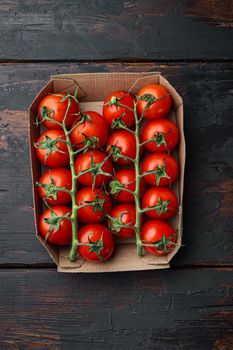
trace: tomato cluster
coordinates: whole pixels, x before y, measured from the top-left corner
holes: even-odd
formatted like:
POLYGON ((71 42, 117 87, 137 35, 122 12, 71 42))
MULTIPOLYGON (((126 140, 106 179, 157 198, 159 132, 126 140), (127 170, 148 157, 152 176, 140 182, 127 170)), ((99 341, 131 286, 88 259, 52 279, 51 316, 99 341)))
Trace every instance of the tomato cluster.
POLYGON ((178 128, 173 122, 166 118, 171 108, 172 100, 167 90, 162 85, 152 84, 142 88, 136 97, 124 91, 115 92, 108 96, 103 105, 102 115, 94 111, 81 111, 76 95, 62 93, 50 94, 42 99, 38 107, 38 124, 42 124, 47 130, 42 133, 35 144, 35 151, 38 159, 47 169, 38 182, 38 193, 48 208, 43 212, 38 225, 40 233, 45 240, 54 245, 72 245, 70 256, 72 262, 78 253, 85 259, 95 262, 107 260, 112 254, 115 248, 115 237, 125 239, 136 236, 139 255, 143 247, 149 252, 158 256, 164 255, 173 249, 176 243, 176 231, 165 221, 177 212, 178 202, 176 195, 169 187, 176 180, 178 173, 178 165, 176 160, 170 153, 177 145, 179 138, 178 128))

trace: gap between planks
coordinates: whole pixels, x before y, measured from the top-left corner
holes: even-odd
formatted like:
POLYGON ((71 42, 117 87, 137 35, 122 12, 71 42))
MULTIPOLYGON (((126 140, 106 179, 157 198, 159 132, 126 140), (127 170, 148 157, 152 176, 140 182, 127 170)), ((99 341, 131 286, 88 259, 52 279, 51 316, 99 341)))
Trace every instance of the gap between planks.
POLYGON ((34 60, 35 59, 21 60, 22 59, 16 60, 10 59, 0 60, 0 64, 36 64, 57 63, 55 64, 64 63, 84 63, 89 64, 100 63, 98 64, 104 63, 109 64, 113 63, 132 64, 150 64, 148 63, 155 64, 171 64, 176 63, 180 64, 185 63, 233 63, 233 58, 231 59, 227 58, 211 59, 166 59, 155 60, 157 59, 152 60, 151 58, 147 59, 135 58, 117 58, 113 59, 61 59, 55 60, 57 59, 50 59, 52 60, 47 59, 43 60, 44 59, 34 60))
MULTIPOLYGON (((34 270, 57 270, 57 269, 56 265, 52 264, 1 264, 0 267, 0 271, 3 270, 29 270, 27 269, 34 270)), ((227 269, 228 270, 233 269, 233 264, 223 264, 219 263, 217 264, 209 264, 211 265, 205 264, 186 265, 180 266, 172 266, 171 265, 170 270, 188 270, 203 269, 207 270, 208 269, 218 269, 223 270, 227 269)), ((123 271, 126 272, 143 272, 141 271, 123 271)), ((118 273, 121 272, 120 270, 118 273)))

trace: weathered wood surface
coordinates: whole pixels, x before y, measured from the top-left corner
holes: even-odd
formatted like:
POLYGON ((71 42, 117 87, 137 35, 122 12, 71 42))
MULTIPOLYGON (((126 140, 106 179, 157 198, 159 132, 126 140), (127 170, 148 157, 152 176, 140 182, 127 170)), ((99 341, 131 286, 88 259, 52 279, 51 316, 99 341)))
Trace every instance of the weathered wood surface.
POLYGON ((212 264, 223 265, 232 264, 232 220, 233 214, 232 191, 233 186, 232 177, 233 173, 232 160, 232 95, 233 65, 229 63, 202 64, 198 63, 190 64, 163 65, 145 64, 52 64, 0 64, 0 123, 1 127, 0 150, 0 210, 1 214, 0 227, 0 264, 46 264, 52 262, 35 238, 34 229, 27 131, 28 118, 26 110, 39 89, 44 85, 50 74, 70 72, 122 71, 161 71, 177 89, 184 99, 185 115, 185 130, 187 146, 187 164, 185 178, 184 217, 184 246, 172 262, 175 266, 212 264))
POLYGON ((217 1, 205 0, 162 0, 128 0, 107 1, 103 0, 71 0, 65 1, 61 0, 53 1, 45 0, 41 1, 31 0, 20 1, 16 0, 0 1, 0 60, 78 60, 137 59, 158 60, 191 59, 208 60, 233 58, 233 27, 233 2, 228 0, 217 1))
POLYGON ((139 0, 117 1, 95 0, 40 1, 32 0, 2 0, 0 4, 0 88, 0 309, 0 350, 7 350, 67 350, 98 349, 135 350, 139 349, 180 350, 233 350, 233 275, 232 271, 233 183, 232 151, 233 147, 232 129, 233 33, 233 2, 228 0, 217 1, 205 0, 139 0), (35 238, 34 229, 27 131, 28 118, 26 111, 34 96, 52 74, 77 72, 122 71, 161 71, 184 98, 185 114, 185 130, 187 146, 187 164, 185 178, 184 217, 184 246, 174 259, 170 270, 145 272, 86 275, 58 274, 51 260, 35 238), (161 62, 160 64, 104 63, 93 63, 98 60, 145 61, 161 62), (86 60, 90 63, 74 63, 86 60))
POLYGON ((1 285, 0 290, 1 307, 0 318, 0 350, 33 349, 43 350, 52 349, 75 350, 110 349, 123 350, 127 349, 192 350, 231 350, 233 341, 233 292, 232 288, 233 280, 232 269, 197 269, 153 271, 147 272, 86 275, 59 274, 53 270, 0 270, 1 285))

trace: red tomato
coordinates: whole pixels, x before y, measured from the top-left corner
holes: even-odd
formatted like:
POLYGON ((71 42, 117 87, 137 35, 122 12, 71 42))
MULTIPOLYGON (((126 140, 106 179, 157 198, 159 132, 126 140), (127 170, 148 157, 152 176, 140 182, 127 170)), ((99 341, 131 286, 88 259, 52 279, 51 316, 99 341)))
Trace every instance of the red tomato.
POLYGON ((99 223, 105 220, 105 213, 111 213, 112 206, 110 198, 105 192, 101 190, 96 188, 92 189, 91 187, 85 187, 77 192, 76 197, 76 203, 78 206, 83 205, 90 203, 90 205, 83 207, 78 210, 78 217, 82 222, 87 223, 99 223))
MULTIPOLYGON (((135 191, 135 170, 131 169, 123 169, 118 171, 117 171, 114 178, 110 183, 110 194, 112 194, 114 198, 115 199, 120 202, 127 203, 134 202, 135 200, 134 195, 126 191, 127 190, 134 191, 135 191), (124 185, 125 190, 118 190, 119 186, 116 181, 117 181, 121 184, 119 185, 124 185)), ((145 191, 146 186, 145 182, 142 178, 140 181, 140 197, 142 196, 145 191)))
POLYGON ((135 137, 131 132, 124 130, 118 130, 113 133, 109 138, 106 145, 107 152, 109 153, 113 150, 114 152, 112 157, 114 161, 118 163, 119 164, 126 165, 131 163, 133 162, 129 159, 124 159, 121 157, 128 157, 134 159, 135 159, 136 155, 136 141, 135 137), (115 152, 113 147, 110 146, 115 145, 116 147, 115 152))
POLYGON ((156 84, 152 84, 144 87, 139 91, 138 96, 140 99, 137 105, 137 110, 140 115, 142 115, 143 111, 145 111, 143 115, 145 119, 151 119, 160 118, 166 116, 170 110, 172 101, 168 91, 161 85, 156 84), (151 102, 152 103, 147 106, 149 107, 146 107, 149 102, 151 102))
POLYGON ((45 200, 45 197, 48 205, 62 205, 67 204, 71 201, 71 197, 69 193, 57 190, 56 187, 61 188, 67 190, 71 190, 72 184, 72 178, 70 170, 63 168, 58 168, 54 169, 50 169, 42 175, 39 181, 38 186, 38 191, 41 198, 45 200))
POLYGON ((178 143, 179 135, 179 131, 176 124, 167 119, 163 118, 161 119, 151 120, 143 127, 142 132, 142 142, 145 142, 145 146, 149 151, 154 152, 168 152, 174 149, 178 143))
POLYGON ((162 256, 167 254, 174 249, 176 240, 176 235, 174 230, 167 222, 160 220, 149 220, 143 224, 141 228, 141 238, 144 244, 148 244, 153 245, 153 247, 144 245, 144 248, 150 253, 158 256, 162 256))
POLYGON ((71 221, 64 218, 58 218, 62 216, 70 217, 71 211, 70 207, 62 206, 54 206, 44 211, 39 220, 39 231, 43 238, 48 242, 54 245, 61 246, 66 245, 71 243, 72 239, 72 226, 71 221))
POLYGON ((84 226, 79 230, 78 235, 78 239, 80 243, 91 244, 90 246, 79 246, 78 249, 79 254, 86 260, 93 262, 100 262, 109 259, 113 252, 115 247, 115 244, 113 236, 106 226, 99 224, 89 224, 84 226))
POLYGON ((104 183, 110 182, 113 172, 113 168, 111 160, 109 159, 106 160, 106 154, 98 150, 90 150, 78 156, 75 161, 75 169, 77 176, 83 171, 90 169, 92 162, 93 164, 93 170, 86 173, 78 177, 78 181, 85 186, 92 186, 93 182, 96 187, 100 187, 104 183), (102 170, 105 174, 100 174, 96 175, 97 170, 102 170), (99 165, 102 163, 102 166, 99 165))
POLYGON ((63 142, 59 142, 59 140, 66 140, 65 134, 62 130, 58 130, 54 129, 55 130, 47 130, 40 136, 35 144, 36 150, 36 155, 42 164, 50 168, 64 167, 64 166, 68 165, 69 161, 69 157, 67 145, 63 142))
POLYGON ((113 232, 120 238, 125 238, 134 237, 135 233, 135 231, 133 228, 129 228, 125 227, 120 228, 120 224, 131 226, 135 226, 136 216, 135 206, 131 204, 119 204, 114 207, 110 215, 112 217, 119 220, 115 221, 113 221, 109 220, 109 226, 112 232, 113 232))
POLYGON ((71 133, 71 140, 73 144, 80 148, 84 147, 85 143, 84 142, 86 137, 91 138, 96 137, 98 142, 94 143, 99 147, 102 147, 106 143, 108 136, 108 126, 104 118, 100 114, 96 112, 89 111, 87 112, 83 112, 78 118, 75 122, 72 127, 74 129, 71 133), (77 125, 75 129, 75 125, 77 125))
MULTIPOLYGON (((50 94, 43 98, 39 104, 38 109, 39 120, 43 119, 43 114, 44 114, 58 122, 62 123, 68 106, 68 98, 63 101, 64 97, 68 95, 62 92, 57 94, 50 94)), ((80 111, 80 105, 76 102, 74 98, 70 98, 71 103, 66 120, 66 125, 68 129, 77 118, 77 115, 80 111)), ((42 123, 46 128, 51 129, 63 129, 60 125, 48 120, 44 120, 42 123)))
POLYGON ((156 186, 167 187, 176 180, 178 173, 178 166, 177 162, 174 157, 165 153, 152 153, 147 156, 142 162, 141 172, 143 173, 148 172, 155 171, 155 174, 149 174, 144 176, 144 180, 149 184, 153 186, 156 185, 156 186))
POLYGON ((117 105, 117 103, 123 104, 124 105, 132 109, 134 108, 134 99, 132 95, 126 92, 120 91, 116 92, 115 92, 108 96, 104 103, 103 108, 103 115, 109 125, 112 125, 114 119, 117 119, 122 118, 122 120, 126 126, 130 127, 134 125, 135 123, 135 119, 133 111, 130 110, 125 107, 124 107, 117 105), (115 98, 116 104, 115 104, 111 103, 110 105, 111 100, 114 100, 114 96, 115 98))
POLYGON ((152 209, 145 211, 146 215, 152 218, 159 219, 166 219, 171 217, 176 213, 178 206, 178 201, 175 193, 171 190, 167 188, 159 187, 150 187, 144 194, 142 200, 142 208, 144 209, 154 207, 154 209, 152 209))

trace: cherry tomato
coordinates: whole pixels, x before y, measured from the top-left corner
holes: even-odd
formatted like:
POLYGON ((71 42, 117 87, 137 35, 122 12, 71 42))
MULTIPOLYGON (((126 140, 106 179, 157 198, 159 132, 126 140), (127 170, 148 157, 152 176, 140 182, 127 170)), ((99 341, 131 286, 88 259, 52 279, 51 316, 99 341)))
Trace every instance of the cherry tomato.
POLYGON ((86 137, 91 138, 96 137, 98 141, 94 142, 98 147, 102 147, 106 143, 108 136, 108 126, 104 118, 97 112, 88 111, 80 114, 80 115, 72 126, 73 130, 71 133, 71 138, 72 144, 76 145, 77 148, 81 148, 85 146, 84 140, 85 142, 86 137), (75 125, 77 125, 76 127, 75 129, 75 125))
POLYGON ((152 186, 157 185, 155 186, 167 187, 176 180, 178 173, 178 166, 177 162, 174 157, 165 153, 152 153, 147 156, 142 162, 141 170, 142 174, 146 172, 155 172, 155 174, 148 174, 143 177, 146 182, 152 186))
POLYGON ((76 197, 76 203, 78 206, 83 205, 90 203, 90 205, 83 207, 78 210, 78 217, 82 222, 87 223, 99 223, 105 220, 105 213, 111 213, 112 206, 110 198, 105 192, 101 190, 96 188, 92 189, 91 187, 85 187, 77 192, 76 197))
POLYGON ((72 225, 70 220, 63 218, 58 218, 63 216, 70 217, 71 211, 70 207, 62 206, 54 206, 44 211, 39 220, 39 231, 43 238, 48 242, 54 245, 61 246, 66 245, 71 243, 72 239, 72 225))
POLYGON ((99 224, 89 224, 84 226, 79 230, 78 235, 78 239, 80 243, 89 244, 91 246, 79 246, 78 249, 79 254, 86 260, 93 262, 98 262, 105 261, 110 258, 114 250, 115 246, 115 242, 113 236, 106 226, 99 224))
POLYGON ((69 157, 67 145, 63 142, 59 142, 59 140, 65 141, 66 139, 65 135, 63 131, 54 129, 55 130, 47 130, 40 136, 35 144, 36 150, 36 155, 42 164, 50 168, 64 167, 64 166, 68 165, 69 161, 69 157))
POLYGON ((157 256, 162 256, 167 254, 174 249, 176 241, 176 235, 174 230, 167 222, 160 220, 149 220, 143 224, 141 228, 141 238, 144 244, 153 245, 153 247, 144 245, 144 248, 149 252, 157 256))
POLYGON ((129 228, 125 227, 120 228, 120 224, 131 226, 135 226, 136 216, 135 206, 131 204, 117 204, 113 209, 110 215, 112 217, 118 221, 113 221, 109 220, 109 226, 112 232, 113 232, 120 238, 125 238, 134 237, 135 233, 135 231, 133 228, 129 228))
POLYGON ((118 130, 113 133, 109 138, 106 145, 106 149, 108 153, 112 152, 113 150, 113 157, 112 155, 113 160, 119 164, 126 165, 131 163, 133 162, 129 159, 124 159, 122 158, 123 156, 129 158, 135 159, 136 155, 136 140, 134 135, 130 132, 126 130, 118 130), (111 146, 115 145, 115 148, 111 146))
POLYGON ((121 118, 125 125, 129 127, 133 126, 135 123, 135 119, 133 111, 130 110, 125 107, 119 106, 119 103, 124 105, 132 109, 134 108, 134 99, 132 95, 126 92, 122 91, 117 91, 108 96, 104 103, 103 108, 103 116, 106 120, 109 125, 112 125, 114 119, 118 119, 121 118), (110 103, 111 101, 115 101, 115 103, 110 103))
MULTIPOLYGON (((68 106, 68 98, 64 99, 68 94, 62 92, 55 94, 50 94, 43 98, 39 104, 38 109, 39 120, 43 120, 43 115, 46 115, 51 118, 58 122, 62 123, 68 106)), ((66 123, 67 129, 73 124, 77 117, 77 115, 80 111, 80 105, 76 102, 74 98, 70 98, 71 104, 66 119, 66 123)), ((45 119, 42 123, 46 128, 51 129, 62 129, 62 127, 54 122, 45 119)))
POLYGON ((38 191, 41 198, 45 200, 45 197, 48 205, 62 205, 67 204, 71 201, 71 197, 69 193, 62 191, 55 188, 58 187, 67 190, 71 190, 72 184, 72 178, 70 170, 63 168, 57 168, 55 169, 50 169, 42 175, 39 181, 38 186, 38 191))
MULTIPOLYGON (((127 203, 134 202, 135 200, 134 195, 127 191, 125 191, 127 190, 134 191, 135 191, 135 170, 131 169, 123 169, 116 172, 115 175, 114 179, 110 182, 110 194, 112 194, 114 198, 115 199, 120 202, 127 203), (122 184, 123 186, 126 190, 121 190, 119 192, 119 186, 118 182, 120 183, 120 187, 122 184)), ((146 186, 145 182, 142 178, 140 181, 140 197, 142 196, 145 191, 146 186)))
POLYGON ((145 146, 149 151, 154 152, 168 152, 174 149, 178 143, 179 135, 179 131, 177 127, 174 123, 167 119, 161 118, 162 119, 151 120, 143 127, 142 132, 142 142, 145 142, 145 146))
POLYGON ((151 119, 160 118, 166 116, 170 110, 172 101, 169 92, 161 85, 156 84, 152 84, 144 87, 140 90, 138 94, 138 98, 140 99, 137 105, 137 111, 141 116, 143 112, 144 119, 151 119))
POLYGON ((79 176, 78 180, 82 185, 87 186, 93 186, 93 182, 96 187, 100 187, 104 183, 110 182, 113 172, 113 168, 111 160, 109 159, 106 160, 106 154, 98 150, 90 150, 78 156, 75 161, 75 169, 77 176, 83 171, 90 169, 92 164, 93 170, 79 176), (95 175, 98 169, 103 171, 106 174, 101 174, 95 175), (102 166, 99 165, 102 163, 102 166))
POLYGON ((147 216, 152 218, 159 219, 166 219, 171 217, 176 213, 178 206, 178 202, 176 194, 171 190, 167 188, 161 187, 150 187, 144 194, 142 200, 142 207, 143 209, 150 208, 154 207, 154 209, 150 209, 146 211, 145 212, 147 216))

